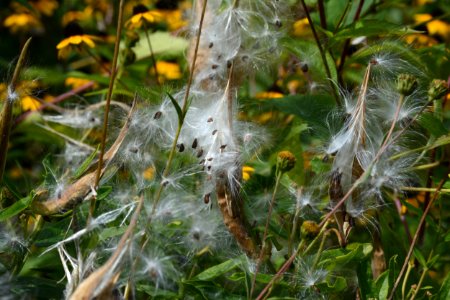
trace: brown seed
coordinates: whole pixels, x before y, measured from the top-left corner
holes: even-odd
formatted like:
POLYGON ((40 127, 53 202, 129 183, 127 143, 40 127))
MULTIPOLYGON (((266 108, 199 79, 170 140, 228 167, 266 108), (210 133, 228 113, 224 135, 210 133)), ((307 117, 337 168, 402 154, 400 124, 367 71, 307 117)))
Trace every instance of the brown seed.
POLYGON ((177 144, 177 149, 178 147, 179 152, 183 152, 185 149, 185 147, 183 143, 179 143, 181 144, 177 144))
POLYGON ((211 117, 210 116, 207 120, 208 124, 209 123, 213 122, 213 118, 211 117))
POLYGON ((138 153, 138 148, 136 147, 131 147, 130 149, 129 147, 129 152, 136 153, 134 154, 138 153))
POLYGON ((205 159, 203 159, 198 163, 201 165, 205 163, 205 159))
POLYGON ((215 135, 216 134, 218 130, 217 129, 213 131, 212 134, 213 135, 215 135))
POLYGON ((283 27, 282 26, 282 22, 280 20, 276 20, 275 23, 275 25, 279 28, 283 27))
POLYGON ((198 150, 197 155, 196 154, 197 158, 200 158, 203 154, 204 150, 203 152, 203 149, 199 149, 201 150, 198 150))
POLYGON ((231 60, 227 60, 227 68, 231 68, 232 65, 232 61, 231 60))
POLYGON ((154 119, 158 119, 162 116, 162 112, 161 111, 157 111, 154 115, 153 119, 154 117, 154 119))
POLYGON ((206 159, 209 161, 212 161, 213 159, 214 158, 210 157, 206 159))
POLYGON ((210 200, 210 193, 204 195, 204 199, 203 199, 205 204, 209 204, 210 200))
POLYGON ((223 150, 225 149, 227 145, 225 144, 226 145, 222 145, 221 144, 220 149, 223 150))
POLYGON ((214 46, 213 42, 210 42, 208 47, 211 48, 214 46))
POLYGON ((213 69, 217 69, 219 66, 220 65, 214 64, 213 64, 211 68, 213 69))
POLYGON ((198 145, 198 141, 196 137, 193 142, 191 147, 194 149, 196 149, 198 145))

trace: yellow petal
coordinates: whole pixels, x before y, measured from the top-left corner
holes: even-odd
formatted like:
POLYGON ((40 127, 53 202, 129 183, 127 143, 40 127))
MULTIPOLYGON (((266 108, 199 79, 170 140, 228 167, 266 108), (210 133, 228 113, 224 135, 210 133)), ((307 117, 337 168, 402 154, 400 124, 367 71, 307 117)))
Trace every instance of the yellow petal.
POLYGON ((88 36, 83 36, 82 38, 83 42, 89 46, 90 48, 94 48, 95 46, 95 44, 92 39, 88 36))
POLYGON ((70 40, 69 39, 71 38, 67 38, 63 39, 60 43, 58 43, 56 47, 57 49, 61 49, 66 47, 70 44, 70 40))

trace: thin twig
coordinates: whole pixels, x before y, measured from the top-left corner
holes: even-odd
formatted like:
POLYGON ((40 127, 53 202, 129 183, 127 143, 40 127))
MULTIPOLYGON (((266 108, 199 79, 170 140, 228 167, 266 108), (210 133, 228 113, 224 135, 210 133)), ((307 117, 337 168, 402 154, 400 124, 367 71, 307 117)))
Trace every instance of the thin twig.
MULTIPOLYGON (((338 67, 338 75, 341 80, 341 73, 342 73, 346 58, 347 57, 350 44, 350 39, 346 39, 344 43, 344 47, 340 58, 340 63, 338 67)), ((356 22, 360 17, 361 12, 364 5, 365 0, 360 0, 359 4, 352 22, 356 22)))
POLYGON ((325 15, 324 1, 322 0, 318 0, 318 8, 320 20, 321 27, 326 30, 327 29, 326 14, 325 15))
POLYGON ((423 227, 425 222, 426 217, 428 214, 434 202, 438 197, 439 196, 439 192, 446 181, 445 179, 442 179, 439 183, 433 197, 428 204, 428 205, 422 215, 418 226, 412 241, 408 252, 406 256, 401 270, 395 282, 391 292, 388 298, 388 300, 392 299, 404 273, 407 267, 407 265, 412 255, 414 248, 419 236, 419 234, 423 227))
MULTIPOLYGON (((283 265, 261 292, 256 299, 257 300, 261 300, 264 296, 278 279, 284 274, 293 262, 300 251, 303 247, 305 242, 304 238, 299 244, 299 245, 296 250, 283 265)), ((325 231, 329 221, 327 221, 323 227, 322 226, 321 230, 314 240, 310 243, 308 247, 303 253, 303 255, 304 255, 310 251, 313 247, 317 241, 322 235, 325 231)))
MULTIPOLYGON (((117 74, 117 70, 116 70, 118 58, 121 35, 123 24, 122 25, 124 0, 120 0, 118 21, 117 22, 118 26, 116 34, 116 38, 115 42, 114 53, 111 70, 110 80, 107 95, 105 109, 104 117, 103 128, 100 146, 100 151, 98 165, 95 180, 95 189, 99 188, 98 187, 101 175, 101 171, 103 166, 103 157, 105 152, 106 144, 106 139, 108 128, 108 121, 110 106, 115 80, 117 74)), ((92 218, 94 214, 96 199, 96 197, 92 197, 90 205, 89 216, 88 221, 92 218)))
POLYGON ((259 256, 257 261, 251 287, 250 294, 250 298, 252 298, 256 282, 257 275, 264 256, 265 249, 267 236, 271 217, 275 201, 276 194, 283 174, 284 173, 279 170, 277 170, 277 174, 276 181, 271 201, 270 202, 268 214, 266 218, 266 222, 262 241, 262 245, 261 247, 259 256))
POLYGON ((336 102, 339 106, 341 103, 336 88, 332 81, 331 82, 332 78, 330 70, 326 56, 325 51, 322 46, 314 25, 314 24, 310 16, 309 11, 306 5, 305 0, 301 0, 302 5, 307 18, 309 23, 318 48, 325 68, 325 70, 330 81, 330 86, 336 102))

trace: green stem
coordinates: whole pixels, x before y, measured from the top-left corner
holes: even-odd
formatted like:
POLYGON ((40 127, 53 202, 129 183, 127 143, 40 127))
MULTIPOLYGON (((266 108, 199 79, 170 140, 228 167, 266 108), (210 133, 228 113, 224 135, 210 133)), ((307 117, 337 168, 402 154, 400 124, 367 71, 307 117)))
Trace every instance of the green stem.
POLYGON ((158 73, 156 61, 153 49, 148 31, 148 28, 145 22, 144 23, 144 30, 146 35, 146 39, 148 44, 149 49, 151 58, 153 65, 153 70, 154 68, 156 82, 159 87, 161 87, 161 83, 159 80, 159 73, 158 73))
POLYGON ((10 85, 8 86, 8 90, 6 98, 3 105, 2 111, 0 117, 0 182, 0 186, 4 185, 3 184, 3 179, 4 171, 6 163, 10 133, 12 125, 12 120, 13 114, 12 110, 14 102, 16 95, 16 89, 18 82, 25 60, 28 49, 31 42, 31 36, 26 42, 23 47, 16 65, 10 85))
POLYGON ((405 293, 406 289, 406 285, 411 271, 414 267, 414 263, 415 262, 411 261, 408 263, 408 267, 405 274, 405 277, 402 284, 402 291, 401 289, 402 295, 402 300, 404 300, 406 296, 405 293))

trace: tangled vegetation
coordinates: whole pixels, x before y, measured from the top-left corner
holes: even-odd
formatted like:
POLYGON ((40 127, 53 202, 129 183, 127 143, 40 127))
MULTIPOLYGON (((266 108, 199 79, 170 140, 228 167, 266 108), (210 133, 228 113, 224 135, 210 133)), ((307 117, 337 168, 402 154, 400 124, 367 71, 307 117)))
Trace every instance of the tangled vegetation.
POLYGON ((450 7, 447 1, 419 0, 232 0, 135 0, 99 1, 13 0, 1 4, 0 17, 0 133, 0 299, 450 299, 450 231, 450 124, 449 77, 450 7))

